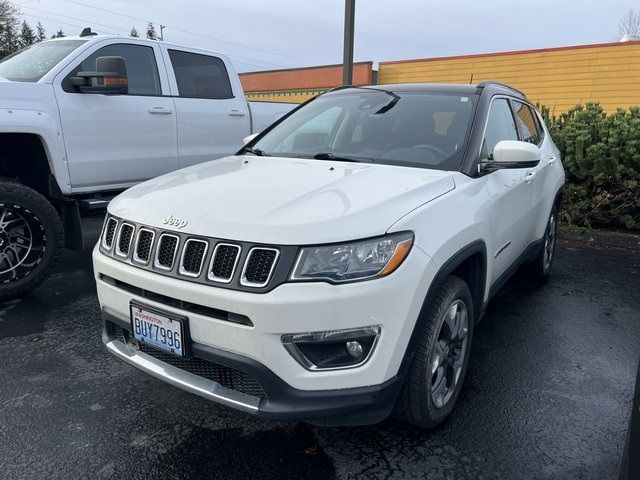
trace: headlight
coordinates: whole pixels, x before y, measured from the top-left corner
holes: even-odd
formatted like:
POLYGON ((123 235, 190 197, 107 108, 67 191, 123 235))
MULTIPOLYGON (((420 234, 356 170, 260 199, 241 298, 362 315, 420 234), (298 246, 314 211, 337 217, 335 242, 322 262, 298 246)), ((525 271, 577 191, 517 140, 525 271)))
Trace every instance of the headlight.
POLYGON ((291 280, 324 280, 332 282, 343 282, 382 277, 388 275, 397 269, 407 256, 412 246, 414 237, 412 232, 402 232, 381 237, 348 243, 308 247, 302 248, 291 276, 291 280))

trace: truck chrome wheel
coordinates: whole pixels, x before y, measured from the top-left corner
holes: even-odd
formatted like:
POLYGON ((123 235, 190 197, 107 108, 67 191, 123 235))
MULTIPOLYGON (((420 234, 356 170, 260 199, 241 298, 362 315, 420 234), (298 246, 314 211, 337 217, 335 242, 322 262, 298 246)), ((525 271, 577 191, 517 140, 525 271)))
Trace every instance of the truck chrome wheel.
POLYGON ((431 360, 431 377, 430 381, 432 401, 437 408, 443 408, 452 397, 460 377, 464 362, 467 348, 468 316, 466 305, 460 300, 456 300, 450 305, 445 314, 431 360))
POLYGON ((553 211, 549 219, 549 220, 545 237, 543 259, 543 268, 546 273, 550 268, 554 253, 557 233, 556 218, 553 211))
POLYGON ((37 217, 30 211, 18 205, 8 205, 0 202, 0 283, 6 283, 19 280, 29 274, 34 267, 41 261, 45 251, 46 238, 43 225, 37 217))

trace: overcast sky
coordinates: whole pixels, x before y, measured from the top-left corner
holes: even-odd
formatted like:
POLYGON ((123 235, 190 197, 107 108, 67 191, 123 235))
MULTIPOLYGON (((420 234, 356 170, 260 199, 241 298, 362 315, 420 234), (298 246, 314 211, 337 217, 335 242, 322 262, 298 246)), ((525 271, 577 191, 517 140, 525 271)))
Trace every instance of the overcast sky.
MULTIPOLYGON (((21 8, 24 18, 33 24, 40 20, 50 35, 60 27, 67 34, 78 34, 82 26, 92 26, 97 32, 127 34, 133 25, 143 35, 146 19, 165 26, 165 40, 218 51, 230 55, 239 71, 249 71, 337 63, 342 62, 342 47, 344 0, 109 0, 14 0, 21 8)), ((639 7, 637 0, 543 0, 529 1, 505 0, 356 0, 355 61, 378 61, 560 46, 615 41, 620 17, 630 9, 639 7)))

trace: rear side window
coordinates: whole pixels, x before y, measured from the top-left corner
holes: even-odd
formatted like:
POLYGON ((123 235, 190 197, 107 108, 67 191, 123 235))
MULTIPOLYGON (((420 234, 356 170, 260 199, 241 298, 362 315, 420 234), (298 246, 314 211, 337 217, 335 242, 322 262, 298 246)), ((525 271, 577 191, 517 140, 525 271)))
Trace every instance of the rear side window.
POLYGON ((128 80, 128 95, 137 95, 158 96, 162 95, 161 87, 154 49, 151 47, 141 45, 121 44, 113 44, 101 48, 89 56, 72 72, 68 75, 63 83, 64 91, 78 93, 68 82, 69 77, 73 77, 80 71, 96 71, 96 58, 107 56, 118 56, 124 58, 126 64, 128 80))
POLYGON ((233 98, 232 90, 226 68, 223 61, 219 58, 210 56, 174 50, 169 50, 169 54, 177 82, 179 96, 187 98, 216 99, 226 99, 233 98))
POLYGON ((500 141, 507 140, 518 140, 518 134, 513 113, 506 99, 501 98, 493 101, 489 114, 484 139, 484 148, 487 149, 483 152, 489 160, 493 160, 493 152, 495 147, 500 141))
POLYGON ((520 134, 520 140, 534 144, 539 145, 542 137, 539 124, 536 120, 535 114, 528 105, 522 103, 517 101, 512 102, 514 108, 515 116, 520 134))

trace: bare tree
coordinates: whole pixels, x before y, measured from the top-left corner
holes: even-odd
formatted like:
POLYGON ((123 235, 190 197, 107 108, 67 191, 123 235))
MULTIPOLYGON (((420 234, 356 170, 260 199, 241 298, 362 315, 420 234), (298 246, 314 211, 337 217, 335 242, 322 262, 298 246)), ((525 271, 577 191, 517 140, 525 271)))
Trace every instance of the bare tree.
POLYGON ((640 11, 636 11, 631 9, 621 18, 618 29, 619 38, 626 36, 640 36, 640 11))

